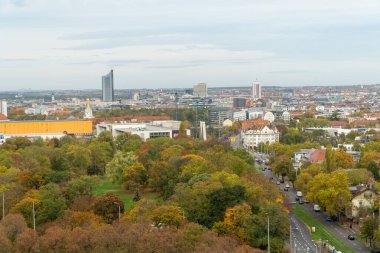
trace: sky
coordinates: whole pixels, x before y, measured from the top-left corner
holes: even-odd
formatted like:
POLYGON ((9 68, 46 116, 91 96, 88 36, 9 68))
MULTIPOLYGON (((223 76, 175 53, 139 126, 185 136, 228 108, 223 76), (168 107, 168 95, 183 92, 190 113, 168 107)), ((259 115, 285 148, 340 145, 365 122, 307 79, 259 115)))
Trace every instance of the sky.
POLYGON ((0 91, 31 89, 36 90, 71 89, 101 89, 101 76, 114 69, 115 89, 164 88, 186 88, 200 82, 208 83, 209 87, 232 86, 250 86, 256 78, 264 85, 296 86, 305 85, 348 85, 380 83, 380 0, 320 0, 316 1, 298 0, 116 0, 0 0, 0 91))

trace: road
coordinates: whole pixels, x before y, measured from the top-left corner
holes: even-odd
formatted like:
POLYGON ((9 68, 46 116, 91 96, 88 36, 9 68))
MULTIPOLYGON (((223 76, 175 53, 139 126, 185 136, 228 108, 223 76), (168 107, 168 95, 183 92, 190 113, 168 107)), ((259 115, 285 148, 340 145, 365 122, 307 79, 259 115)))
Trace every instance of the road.
MULTIPOLYGON (((341 227, 337 222, 326 222, 327 215, 322 212, 314 212, 312 203, 305 203, 303 206, 310 214, 316 218, 323 224, 335 235, 343 242, 353 250, 356 252, 365 253, 370 252, 369 248, 364 245, 364 244, 357 240, 350 240, 347 238, 349 234, 356 234, 353 230, 341 227)), ((306 232, 310 237, 308 230, 302 230, 302 226, 298 224, 297 228, 301 227, 301 235, 296 236, 297 240, 305 247, 310 247, 310 241, 307 239, 302 238, 302 233, 304 237, 306 232)), ((291 188, 288 192, 284 192, 290 202, 295 201, 296 194, 295 190, 291 188)), ((270 170, 267 170, 263 173, 269 178, 273 177, 273 181, 276 183, 277 179, 270 170)), ((295 217, 291 216, 292 224, 295 219, 295 225, 297 225, 295 217)), ((316 245, 313 241, 314 246, 311 252, 315 252, 316 245)), ((278 186, 283 189, 284 185, 282 184, 278 186)))

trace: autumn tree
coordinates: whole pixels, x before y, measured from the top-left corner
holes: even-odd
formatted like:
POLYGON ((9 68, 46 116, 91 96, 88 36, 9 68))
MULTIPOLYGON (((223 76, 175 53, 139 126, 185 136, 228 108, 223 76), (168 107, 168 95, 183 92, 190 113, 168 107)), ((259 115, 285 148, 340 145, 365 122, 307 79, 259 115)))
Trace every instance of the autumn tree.
POLYGON ((94 213, 100 216, 104 219, 104 221, 108 223, 112 223, 114 220, 118 219, 119 209, 120 206, 120 212, 123 213, 124 211, 124 204, 122 200, 117 196, 113 194, 107 194, 103 196, 98 198, 95 202, 93 208, 94 213))
POLYGON ((131 190, 131 189, 135 189, 146 185, 148 181, 148 174, 143 164, 139 163, 135 163, 125 169, 124 172, 124 177, 123 179, 125 188, 131 190))
POLYGON ((308 191, 306 197, 308 199, 318 204, 327 211, 328 215, 338 215, 342 214, 345 208, 351 199, 351 193, 349 189, 348 179, 347 172, 342 170, 337 170, 329 174, 327 173, 321 173, 315 176, 309 183, 307 187, 308 191))
POLYGON ((174 226, 178 228, 181 223, 182 223, 183 219, 183 212, 181 208, 176 206, 170 205, 162 205, 152 211, 152 220, 156 226, 160 227, 158 226, 165 225, 174 226))
POLYGON ((348 154, 348 153, 341 149, 340 149, 334 152, 334 154, 337 168, 347 169, 351 169, 354 168, 355 164, 352 155, 348 154))
POLYGON ((26 229, 27 229, 27 225, 23 216, 19 214, 7 214, 1 222, 4 231, 9 239, 13 242, 15 241, 16 237, 20 234, 26 229))

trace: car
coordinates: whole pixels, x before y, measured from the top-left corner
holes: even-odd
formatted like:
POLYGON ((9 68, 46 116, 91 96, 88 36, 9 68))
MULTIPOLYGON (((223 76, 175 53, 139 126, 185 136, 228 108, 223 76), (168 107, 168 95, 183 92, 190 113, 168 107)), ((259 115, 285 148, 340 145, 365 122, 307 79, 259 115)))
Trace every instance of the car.
POLYGON ((285 182, 283 178, 282 180, 281 178, 280 183, 284 183, 285 182))
POLYGON ((280 185, 280 181, 277 181, 276 184, 279 185, 280 185))
POLYGON ((289 186, 288 182, 285 186, 286 188, 290 188, 290 184, 289 186))
POLYGON ((313 208, 315 212, 320 212, 321 210, 320 206, 316 204, 315 204, 313 208))
POLYGON ((335 216, 328 216, 327 218, 326 216, 326 221, 331 222, 337 221, 337 217, 335 216))
POLYGON ((355 240, 355 239, 354 235, 350 234, 349 234, 347 238, 350 240, 355 240))
POLYGON ((284 191, 288 191, 288 188, 286 187, 285 186, 284 191))
POLYGON ((301 197, 299 200, 299 204, 302 204, 300 205, 304 204, 304 201, 301 197))
POLYGON ((295 201, 299 201, 300 198, 297 196, 295 197, 295 201))

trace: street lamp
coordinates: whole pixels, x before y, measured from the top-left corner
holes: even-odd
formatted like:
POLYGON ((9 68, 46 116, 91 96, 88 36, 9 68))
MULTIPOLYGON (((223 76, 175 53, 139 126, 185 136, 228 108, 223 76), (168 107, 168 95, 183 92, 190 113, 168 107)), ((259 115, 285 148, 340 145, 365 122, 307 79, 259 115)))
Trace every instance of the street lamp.
POLYGON ((34 233, 36 231, 36 227, 35 214, 35 203, 33 198, 32 204, 32 208, 33 222, 33 227, 34 233))
POLYGON ((121 208, 120 204, 117 202, 113 202, 114 205, 115 203, 118 207, 118 221, 120 222, 121 208))
POLYGON ((267 219, 267 230, 268 244, 268 253, 270 253, 270 221, 268 213, 267 216, 268 214, 267 219))
POLYGON ((3 192, 2 197, 2 219, 4 219, 5 215, 5 192, 3 192))

